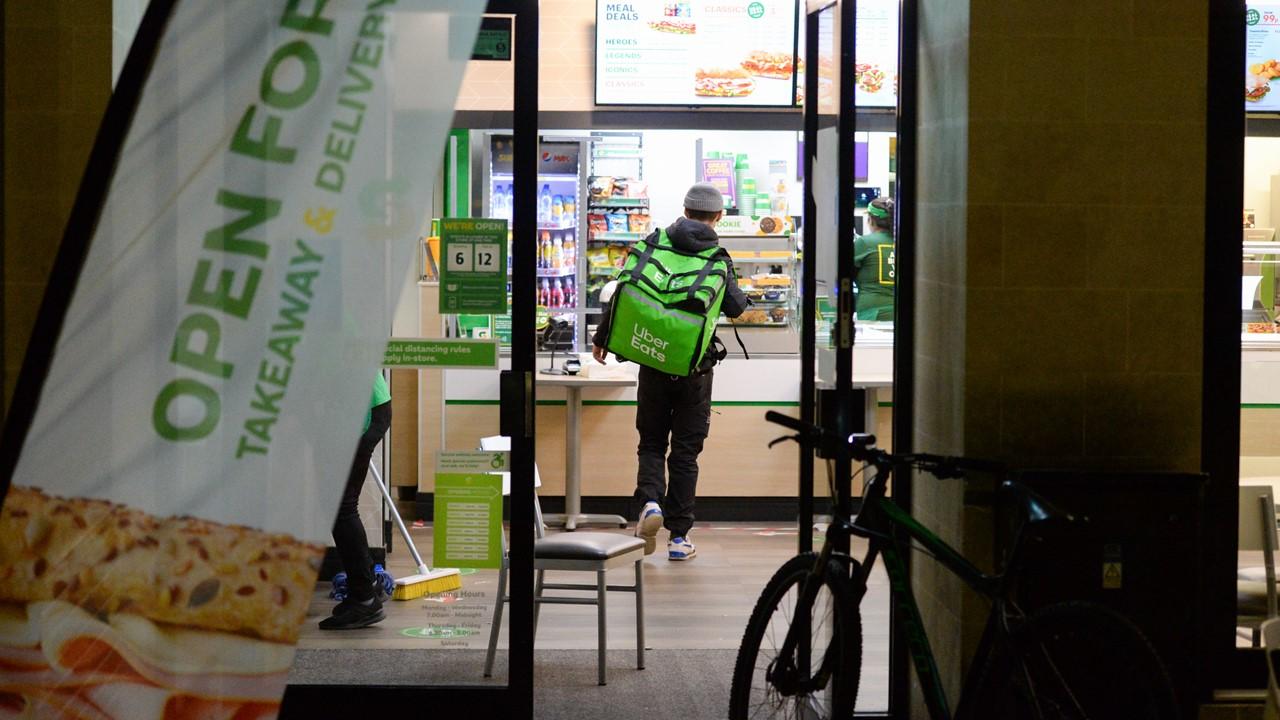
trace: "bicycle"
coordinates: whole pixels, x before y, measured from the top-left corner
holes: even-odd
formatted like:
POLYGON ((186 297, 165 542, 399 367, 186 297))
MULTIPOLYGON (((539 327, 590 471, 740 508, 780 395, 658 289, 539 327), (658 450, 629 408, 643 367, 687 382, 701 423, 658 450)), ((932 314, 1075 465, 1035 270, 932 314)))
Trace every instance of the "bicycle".
POLYGON ((828 458, 841 451, 875 470, 866 482, 861 509, 853 520, 834 514, 820 552, 799 554, 784 564, 767 583, 751 615, 736 660, 730 699, 730 720, 775 717, 815 719, 851 717, 855 707, 862 661, 860 602, 877 556, 884 558, 893 605, 898 612, 929 716, 934 720, 1002 718, 1168 720, 1181 716, 1174 690, 1161 661, 1145 635, 1125 617, 1101 605, 1070 600, 1024 614, 1014 599, 1019 570, 1027 560, 1024 530, 1041 524, 1087 522, 1059 509, 1023 485, 1005 477, 999 489, 1019 507, 1019 519, 1001 572, 985 574, 885 496, 892 473, 911 467, 942 479, 963 477, 967 473, 1008 473, 996 463, 925 454, 897 455, 875 448, 875 436, 856 434, 846 439, 782 414, 770 411, 765 418, 797 432, 769 444, 794 440, 809 448, 823 447, 828 458), (902 558, 910 548, 920 549, 992 603, 980 645, 963 683, 957 711, 952 715, 902 558), (861 561, 834 549, 854 535, 867 539, 869 547, 861 561))

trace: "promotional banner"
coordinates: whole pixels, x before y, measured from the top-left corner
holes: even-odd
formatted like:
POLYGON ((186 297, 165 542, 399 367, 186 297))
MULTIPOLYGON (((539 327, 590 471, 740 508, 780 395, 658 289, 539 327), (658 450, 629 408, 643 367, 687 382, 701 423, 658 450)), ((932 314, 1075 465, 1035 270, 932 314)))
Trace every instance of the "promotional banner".
POLYGON ((459 82, 484 6, 483 0, 240 0, 176 3, 118 162, 0 518, 0 716, 59 718, 270 718, 276 714, 299 633, 385 348, 391 314, 386 267, 410 276, 459 82))

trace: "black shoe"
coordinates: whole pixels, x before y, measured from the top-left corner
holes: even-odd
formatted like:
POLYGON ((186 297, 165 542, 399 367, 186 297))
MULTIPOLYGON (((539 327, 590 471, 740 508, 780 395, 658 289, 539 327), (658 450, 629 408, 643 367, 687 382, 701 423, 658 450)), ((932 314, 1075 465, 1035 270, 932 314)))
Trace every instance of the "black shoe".
MULTIPOLYGON (((331 611, 331 616, 336 616, 345 612, 347 608, 354 604, 360 604, 362 602, 347 596, 334 606, 331 611)), ((375 598, 380 601, 385 599, 389 599, 390 595, 382 593, 376 580, 372 587, 375 598)))
POLYGON ((334 615, 321 621, 318 626, 323 630, 341 630, 363 628, 373 625, 385 619, 381 602, 374 598, 370 604, 365 604, 361 602, 349 599, 335 607, 334 615))

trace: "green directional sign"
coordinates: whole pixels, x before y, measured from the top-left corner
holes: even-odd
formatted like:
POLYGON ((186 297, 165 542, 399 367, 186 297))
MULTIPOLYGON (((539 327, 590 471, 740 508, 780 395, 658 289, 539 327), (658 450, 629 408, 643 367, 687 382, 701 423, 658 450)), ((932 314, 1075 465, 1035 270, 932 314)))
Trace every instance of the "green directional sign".
POLYGON ((496 339, 466 339, 392 338, 388 342, 383 361, 383 367, 405 368, 498 368, 498 343, 496 339))
POLYGON ((448 218, 440 220, 441 248, 439 310, 442 314, 505 314, 507 310, 507 221, 503 219, 448 218))
POLYGON ((475 630, 466 627, 441 625, 440 626, 413 627, 401 629, 401 635, 412 638, 438 640, 466 637, 476 634, 475 630))
MULTIPOLYGON (((467 472, 442 472, 438 470, 435 477, 433 542, 433 560, 436 567, 500 568, 502 559, 502 476, 498 474, 467 472)), ((504 453, 483 453, 492 461, 495 455, 506 457, 504 453)))

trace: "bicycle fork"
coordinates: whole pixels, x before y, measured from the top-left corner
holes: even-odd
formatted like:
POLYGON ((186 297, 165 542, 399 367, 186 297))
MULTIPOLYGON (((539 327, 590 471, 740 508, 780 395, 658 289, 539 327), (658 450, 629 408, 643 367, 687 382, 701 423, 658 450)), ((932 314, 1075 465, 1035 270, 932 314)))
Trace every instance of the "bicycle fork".
MULTIPOLYGON (((834 643, 827 647, 821 665, 811 678, 805 678, 811 665, 810 660, 813 650, 811 643, 811 612, 819 592, 825 583, 837 543, 832 541, 843 537, 846 541, 853 531, 847 520, 835 518, 827 529, 825 542, 815 561, 815 565, 802 582, 794 620, 790 626, 778 655, 766 670, 766 680, 784 696, 815 693, 828 685, 836 665, 831 653, 838 652, 834 643)), ((848 577, 847 568, 841 571, 848 577)), ((854 601, 862 601, 860 594, 854 601)))

